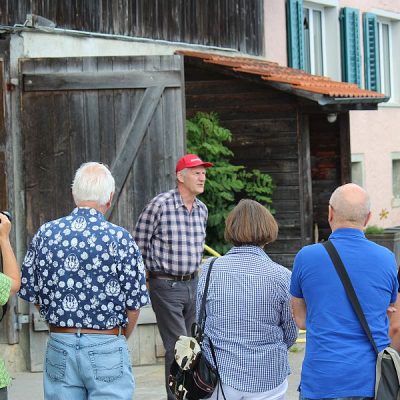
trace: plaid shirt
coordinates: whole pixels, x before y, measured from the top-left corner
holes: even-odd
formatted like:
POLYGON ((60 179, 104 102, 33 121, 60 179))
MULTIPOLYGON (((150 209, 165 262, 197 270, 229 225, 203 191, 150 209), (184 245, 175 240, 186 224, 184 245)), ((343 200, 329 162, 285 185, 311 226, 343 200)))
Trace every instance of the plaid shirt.
POLYGON ((146 269, 150 271, 157 271, 175 275, 183 275, 190 274, 196 271, 201 261, 205 239, 208 213, 206 205, 196 198, 190 213, 183 202, 178 189, 174 189, 160 194, 151 200, 140 215, 135 229, 134 238, 142 253, 146 269))
MULTIPOLYGON (((228 253, 216 260, 212 268, 206 303, 205 341, 203 347, 207 359, 213 363, 207 336, 211 339, 214 345, 220 376, 223 383, 240 391, 251 392, 264 392, 274 389, 284 382, 290 372, 287 349, 294 344, 297 337, 297 329, 291 313, 289 287, 291 274, 289 270, 271 260, 260 247, 252 246, 233 247, 228 253)), ((210 260, 202 266, 202 272, 197 291, 197 315, 200 309, 210 260)))

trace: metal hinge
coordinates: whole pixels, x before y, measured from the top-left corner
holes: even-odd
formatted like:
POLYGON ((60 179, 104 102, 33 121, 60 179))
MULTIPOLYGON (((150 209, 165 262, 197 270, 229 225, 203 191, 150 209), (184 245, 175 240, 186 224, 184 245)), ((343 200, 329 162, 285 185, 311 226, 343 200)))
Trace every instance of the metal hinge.
POLYGON ((22 328, 22 324, 25 324, 30 322, 29 319, 29 315, 25 314, 17 314, 16 324, 16 328, 17 330, 21 330, 22 328))
POLYGON ((30 316, 26 314, 17 314, 17 318, 16 327, 17 330, 21 330, 23 324, 27 324, 31 322, 33 323, 31 328, 35 331, 48 331, 48 325, 44 318, 42 317, 38 311, 35 311, 30 318, 30 316))
POLYGON ((40 314, 36 309, 35 312, 33 314, 33 330, 36 331, 47 331, 49 330, 48 325, 46 321, 40 314))

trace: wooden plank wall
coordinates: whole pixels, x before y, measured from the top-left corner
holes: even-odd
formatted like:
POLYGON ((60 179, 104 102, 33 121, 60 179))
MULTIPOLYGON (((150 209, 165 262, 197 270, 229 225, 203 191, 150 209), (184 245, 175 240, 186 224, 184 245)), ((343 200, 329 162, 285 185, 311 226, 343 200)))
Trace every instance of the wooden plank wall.
POLYGON ((215 46, 233 48, 249 54, 262 55, 264 46, 263 41, 264 33, 263 0, 111 0, 73 0, 65 1, 43 0, 1 0, 0 5, 0 24, 8 25, 23 24, 27 14, 33 13, 54 21, 58 27, 84 31, 123 35, 215 46))
MULTIPOLYGON (((80 90, 25 91, 22 98, 23 118, 24 154, 26 191, 27 225, 27 234, 30 238, 42 223, 70 212, 73 205, 70 186, 75 171, 82 162, 91 161, 99 161, 111 165, 124 140, 121 134, 129 122, 145 90, 141 89, 80 90)), ((157 193, 174 186, 174 163, 183 152, 182 101, 181 88, 166 88, 150 123, 143 143, 133 167, 128 176, 112 216, 112 221, 119 224, 132 231, 138 215, 148 200, 157 193)), ((179 57, 143 57, 119 58, 103 58, 27 60, 22 63, 23 74, 61 72, 78 72, 82 71, 97 73, 113 71, 136 70, 152 71, 157 70, 180 70, 181 66, 179 57)))
POLYGON ((328 206, 330 197, 332 193, 341 183, 341 157, 345 157, 345 151, 350 149, 341 149, 340 143, 339 126, 339 117, 335 123, 327 122, 326 115, 320 114, 311 114, 309 119, 310 123, 310 142, 311 164, 313 203, 313 218, 314 222, 318 227, 318 236, 319 241, 327 239, 331 232, 328 221, 328 206))
POLYGON ((271 175, 276 186, 273 196, 273 206, 276 211, 275 215, 280 227, 279 239, 274 243, 267 247, 267 252, 276 261, 286 266, 291 267, 294 255, 301 247, 299 180, 298 142, 297 137, 297 107, 295 97, 266 87, 238 79, 233 79, 215 74, 208 74, 203 70, 185 64, 186 92, 186 109, 188 118, 198 111, 209 112, 217 112, 220 117, 221 124, 231 130, 234 139, 229 145, 235 154, 234 163, 251 168, 257 168, 271 175))
MULTIPOLYGON (((22 126, 24 142, 24 155, 27 227, 28 241, 43 222, 68 214, 74 207, 70 188, 74 173, 83 161, 100 161, 111 166, 125 141, 124 132, 141 100, 145 88, 123 88, 119 85, 117 89, 90 89, 60 90, 56 89, 37 91, 31 89, 22 93, 22 126)), ((117 204, 111 216, 111 220, 132 232, 139 214, 146 203, 155 195, 175 186, 175 162, 184 152, 182 81, 180 87, 169 87, 165 88, 148 127, 137 157, 127 177, 117 204)), ((182 62, 180 56, 150 57, 122 57, 50 59, 24 60, 21 64, 22 75, 34 78, 35 74, 49 74, 47 82, 54 83, 54 73, 67 74, 77 72, 89 72, 96 75, 94 82, 102 75, 106 76, 111 71, 128 71, 125 76, 130 76, 131 71, 159 71, 176 71, 181 74, 182 62)), ((153 322, 138 326, 131 338, 132 361, 135 365, 161 362, 164 354, 157 327, 153 322)), ((36 370, 41 369, 43 349, 47 332, 33 332, 30 339, 31 367, 36 370)), ((86 88, 91 82, 85 82, 86 88)))

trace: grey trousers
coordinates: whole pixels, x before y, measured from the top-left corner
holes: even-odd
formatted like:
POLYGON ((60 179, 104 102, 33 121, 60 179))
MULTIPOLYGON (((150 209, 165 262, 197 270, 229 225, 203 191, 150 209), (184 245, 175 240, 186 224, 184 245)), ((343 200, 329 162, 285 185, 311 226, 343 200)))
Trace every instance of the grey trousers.
POLYGON ((5 387, 0 389, 0 400, 7 400, 8 398, 8 394, 7 387, 5 387))
POLYGON ((166 389, 169 400, 175 400, 175 398, 169 389, 168 384, 168 379, 170 367, 174 359, 174 346, 179 335, 191 336, 191 327, 196 318, 196 295, 198 278, 190 281, 182 282, 176 282, 171 280, 157 279, 150 278, 149 285, 150 296, 153 309, 155 313, 160 334, 166 351, 165 358, 165 369, 166 389))

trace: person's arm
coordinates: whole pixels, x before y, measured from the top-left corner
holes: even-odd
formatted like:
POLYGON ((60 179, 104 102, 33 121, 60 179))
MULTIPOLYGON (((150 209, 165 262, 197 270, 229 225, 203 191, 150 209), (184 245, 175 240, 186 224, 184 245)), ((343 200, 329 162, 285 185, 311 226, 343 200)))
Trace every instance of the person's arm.
POLYGON ((293 317, 295 321, 298 328, 301 329, 306 329, 306 315, 307 311, 306 304, 303 298, 299 298, 292 296, 291 303, 292 307, 293 317))
POLYGON ((398 294, 397 299, 394 305, 394 309, 396 310, 390 313, 389 324, 389 335, 391 339, 391 344, 389 345, 398 351, 400 351, 400 294, 398 294))
POLYGON ((292 314, 290 296, 289 292, 288 287, 284 287, 284 299, 281 316, 281 325, 283 332, 283 339, 288 348, 289 348, 295 343, 298 336, 298 330, 294 319, 292 314))
POLYGON ((10 295, 13 295, 17 293, 20 287, 21 283, 21 279, 20 270, 9 239, 9 235, 11 228, 11 224, 9 220, 5 215, 0 213, 0 243, 1 253, 3 261, 3 273, 11 279, 11 286, 10 295))
POLYGON ((121 261, 120 268, 120 281, 126 282, 123 286, 126 297, 126 309, 128 322, 126 326, 126 337, 128 338, 135 326, 140 313, 140 308, 148 304, 149 302, 149 297, 146 285, 144 266, 141 254, 139 249, 129 233, 127 237, 128 246, 125 257, 121 261))
POLYGON ((126 338, 128 338, 130 336, 134 329, 136 325, 140 313, 140 309, 136 310, 127 310, 128 322, 128 323, 126 327, 126 338))
POLYGON ((140 250, 143 260, 144 264, 148 267, 148 255, 152 237, 157 228, 160 216, 159 210, 159 206, 153 202, 150 202, 144 209, 140 215, 137 221, 133 235, 135 241, 140 250))

